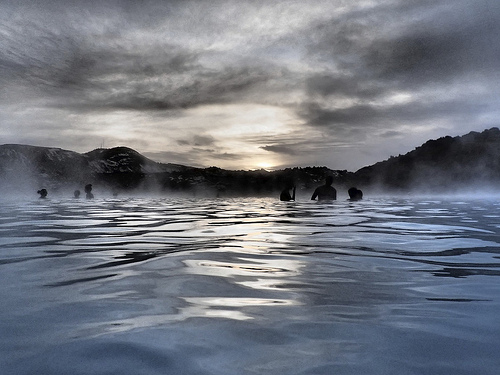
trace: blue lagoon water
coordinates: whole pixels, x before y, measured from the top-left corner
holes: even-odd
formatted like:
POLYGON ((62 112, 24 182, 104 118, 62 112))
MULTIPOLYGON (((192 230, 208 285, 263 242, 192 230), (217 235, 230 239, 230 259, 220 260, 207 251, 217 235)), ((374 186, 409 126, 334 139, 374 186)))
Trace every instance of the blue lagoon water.
POLYGON ((338 201, 324 204, 310 201, 280 202, 275 199, 125 199, 3 201, 0 210, 0 374, 290 374, 455 374, 499 374, 500 361, 500 202, 493 200, 374 198, 358 202, 338 201))

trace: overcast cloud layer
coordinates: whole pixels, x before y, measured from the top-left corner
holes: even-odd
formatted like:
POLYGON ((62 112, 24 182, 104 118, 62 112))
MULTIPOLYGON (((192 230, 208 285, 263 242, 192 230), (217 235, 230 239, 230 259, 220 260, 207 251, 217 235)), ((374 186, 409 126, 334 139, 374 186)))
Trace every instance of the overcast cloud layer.
POLYGON ((84 153, 98 147, 129 146, 155 160, 197 166, 216 166, 232 169, 317 165, 353 170, 408 151, 429 139, 447 135, 455 136, 500 125, 500 2, 493 0, 295 1, 70 1, 0 1, 0 143, 18 143, 59 147, 84 153))

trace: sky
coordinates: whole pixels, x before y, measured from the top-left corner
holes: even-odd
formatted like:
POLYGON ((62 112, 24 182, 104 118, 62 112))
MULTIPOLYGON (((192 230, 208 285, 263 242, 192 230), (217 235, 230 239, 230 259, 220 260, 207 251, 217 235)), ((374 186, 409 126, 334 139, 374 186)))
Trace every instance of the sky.
POLYGON ((128 146, 156 161, 200 167, 216 166, 227 169, 279 169, 287 167, 321 166, 350 171, 411 151, 428 140, 448 135, 456 136, 500 125, 500 2, 496 0, 310 0, 306 1, 214 0, 200 1, 180 0, 51 0, 44 1, 0 0, 0 144, 17 143, 87 152, 100 147, 128 146))

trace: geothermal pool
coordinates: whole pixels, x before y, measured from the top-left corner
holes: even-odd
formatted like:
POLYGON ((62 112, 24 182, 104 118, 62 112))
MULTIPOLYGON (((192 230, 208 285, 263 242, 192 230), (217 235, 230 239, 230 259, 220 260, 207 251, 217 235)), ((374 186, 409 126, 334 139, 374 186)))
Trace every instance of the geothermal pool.
POLYGON ((82 200, 35 199, 30 201, 3 200, 0 209, 0 364, 1 374, 290 374, 455 374, 499 374, 500 359, 500 201, 492 198, 470 200, 459 198, 380 198, 351 202, 341 200, 328 203, 310 201, 280 202, 276 199, 243 199, 129 198, 82 200))

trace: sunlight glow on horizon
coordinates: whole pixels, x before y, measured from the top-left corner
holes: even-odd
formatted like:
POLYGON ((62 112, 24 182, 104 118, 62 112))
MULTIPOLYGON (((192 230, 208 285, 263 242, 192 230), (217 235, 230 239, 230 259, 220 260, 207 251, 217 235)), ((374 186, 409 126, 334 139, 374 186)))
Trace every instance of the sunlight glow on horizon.
POLYGON ((266 162, 261 162, 257 164, 257 166, 259 169, 272 170, 274 165, 270 163, 266 162))

